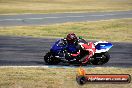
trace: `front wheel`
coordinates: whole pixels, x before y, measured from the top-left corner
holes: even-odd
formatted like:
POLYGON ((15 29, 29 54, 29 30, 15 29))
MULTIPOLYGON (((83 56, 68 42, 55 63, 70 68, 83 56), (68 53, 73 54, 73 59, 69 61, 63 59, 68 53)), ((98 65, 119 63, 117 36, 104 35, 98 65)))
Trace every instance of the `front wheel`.
POLYGON ((59 63, 61 61, 59 59, 53 56, 51 52, 49 52, 44 56, 44 60, 47 64, 51 65, 55 65, 59 63))
POLYGON ((94 60, 93 60, 90 62, 94 65, 102 65, 108 62, 110 58, 110 56, 108 52, 104 52, 106 53, 97 54, 94 56, 94 60))

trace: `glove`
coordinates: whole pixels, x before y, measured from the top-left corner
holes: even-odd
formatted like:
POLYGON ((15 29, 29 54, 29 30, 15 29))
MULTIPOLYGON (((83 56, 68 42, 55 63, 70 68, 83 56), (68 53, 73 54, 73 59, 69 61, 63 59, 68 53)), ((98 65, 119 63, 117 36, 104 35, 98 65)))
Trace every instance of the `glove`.
POLYGON ((71 54, 71 56, 75 57, 79 55, 80 55, 80 50, 75 54, 71 54))

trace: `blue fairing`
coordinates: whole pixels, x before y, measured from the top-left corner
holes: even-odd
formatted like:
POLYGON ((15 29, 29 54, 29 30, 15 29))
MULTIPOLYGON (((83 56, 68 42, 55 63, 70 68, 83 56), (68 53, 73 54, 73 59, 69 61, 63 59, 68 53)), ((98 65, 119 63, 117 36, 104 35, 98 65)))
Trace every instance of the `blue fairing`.
POLYGON ((97 50, 106 49, 110 49, 113 45, 110 43, 99 43, 95 46, 97 50))
POLYGON ((57 40, 53 46, 52 45, 51 51, 55 53, 59 52, 60 51, 66 47, 62 44, 62 40, 58 40, 58 42, 57 40))
POLYGON ((69 52, 71 53, 76 52, 77 52, 77 50, 75 46, 76 45, 64 45, 62 40, 61 39, 56 42, 55 43, 52 47, 50 51, 57 55, 58 53, 59 52, 64 50, 65 49, 69 52))

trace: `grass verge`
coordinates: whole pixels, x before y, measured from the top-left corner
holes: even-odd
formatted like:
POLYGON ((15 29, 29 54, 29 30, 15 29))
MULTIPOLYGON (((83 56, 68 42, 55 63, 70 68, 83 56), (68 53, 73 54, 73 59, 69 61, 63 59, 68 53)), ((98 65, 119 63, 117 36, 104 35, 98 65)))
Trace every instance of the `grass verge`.
MULTIPOLYGON (((0 84, 0 88, 99 88, 97 87, 104 88, 123 88, 130 88, 132 87, 132 83, 126 84, 103 84, 105 83, 99 84, 88 84, 81 86, 77 84, 75 78, 77 73, 77 69, 79 68, 13 68, 9 67, 11 68, 0 68, 0 79, 1 77, 0 84)), ((100 68, 96 67, 98 68, 85 68, 88 74, 128 74, 132 75, 132 68, 117 68, 109 67, 111 68, 106 67, 100 68)))
POLYGON ((59 24, 44 26, 27 26, 9 27, 0 27, 0 35, 20 36, 24 36, 39 37, 48 37, 52 38, 59 37, 65 37, 68 33, 73 32, 77 34, 79 36, 83 36, 85 39, 96 40, 115 41, 113 42, 132 42, 132 19, 120 19, 116 20, 112 20, 102 21, 89 22, 85 22, 69 23, 59 24))
POLYGON ((18 13, 48 13, 65 12, 80 12, 85 11, 85 12, 102 11, 117 11, 128 10, 132 10, 132 0, 0 0, 0 14, 18 13))

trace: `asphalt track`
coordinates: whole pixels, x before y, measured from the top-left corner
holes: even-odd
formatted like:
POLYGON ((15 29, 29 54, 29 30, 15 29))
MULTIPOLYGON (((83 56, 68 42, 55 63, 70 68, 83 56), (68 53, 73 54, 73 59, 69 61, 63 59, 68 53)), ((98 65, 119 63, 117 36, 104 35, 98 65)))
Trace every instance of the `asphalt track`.
POLYGON ((116 12, 99 12, 83 13, 64 13, 48 14, 30 14, 14 15, 0 15, 0 26, 22 26, 27 25, 25 26, 34 25, 43 25, 54 24, 58 23, 73 22, 78 22, 93 21, 106 20, 113 19, 128 18, 132 18, 132 11, 120 11, 116 12))
MULTIPOLYGON (((40 38, 22 37, 18 37, 4 36, 0 36, 0 66, 46 66, 46 65, 43 60, 43 56, 48 52, 51 46, 57 39, 44 38, 40 38)), ((102 66, 104 67, 108 66, 109 67, 132 67, 132 43, 113 43, 114 46, 112 48, 109 52, 111 56, 111 58, 109 62, 102 66)), ((57 66, 63 66, 66 64, 61 63, 57 66)), ((86 66, 88 67, 92 66, 90 65, 86 66)))
MULTIPOLYGON (((43 38, 39 38, 21 37, 1 36, 0 36, 0 66, 47 66, 44 62, 43 60, 43 56, 48 52, 51 46, 56 40, 57 39, 43 38)), ((122 11, 120 12, 102 12, 84 13, 70 13, 52 14, 32 14, 14 15, 0 15, 0 26, 20 26, 27 25, 25 26, 34 25, 44 25, 69 22, 93 21, 106 20, 113 19, 128 18, 132 18, 132 11, 122 11)), ((132 67, 132 58, 131 60, 132 54, 132 43, 113 43, 114 46, 113 47, 109 52, 111 54, 111 58, 109 62, 107 64, 103 65, 104 67, 109 66, 114 67, 112 66, 123 67, 132 67)), ((64 66, 64 64, 62 63, 57 66, 64 66)))

